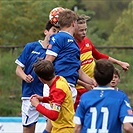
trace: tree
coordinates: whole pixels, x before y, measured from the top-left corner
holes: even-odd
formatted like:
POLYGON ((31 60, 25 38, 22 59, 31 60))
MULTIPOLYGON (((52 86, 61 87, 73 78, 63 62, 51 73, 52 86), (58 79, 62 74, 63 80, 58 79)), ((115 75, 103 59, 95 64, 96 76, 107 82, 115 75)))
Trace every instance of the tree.
POLYGON ((124 10, 122 14, 117 21, 117 24, 113 31, 113 32, 109 38, 108 44, 119 45, 128 46, 126 45, 130 46, 132 45, 133 47, 133 15, 132 17, 133 13, 132 15, 133 9, 133 1, 129 3, 128 9, 124 10))
POLYGON ((91 11, 96 12, 91 15, 91 20, 88 24, 88 34, 89 38, 93 41, 95 45, 104 45, 108 39, 108 38, 111 34, 113 30, 116 25, 116 21, 121 15, 122 11, 128 7, 129 2, 131 2, 131 0, 97 0, 77 0, 78 5, 79 9, 83 9, 90 12, 91 11))
POLYGON ((28 42, 33 41, 35 41, 39 39, 43 39, 43 32, 45 25, 49 18, 48 16, 50 11, 54 8, 60 6, 64 7, 65 8, 70 8, 73 6, 74 2, 74 0, 70 1, 69 0, 65 1, 60 0, 56 1, 50 0, 37 1, 31 0, 25 1, 27 0, 11 1, 6 1, 2 0, 1 2, 0 0, 0 24, 1 22, 0 31, 0 45, 24 45, 28 42), (67 1, 67 6, 66 4, 67 1))

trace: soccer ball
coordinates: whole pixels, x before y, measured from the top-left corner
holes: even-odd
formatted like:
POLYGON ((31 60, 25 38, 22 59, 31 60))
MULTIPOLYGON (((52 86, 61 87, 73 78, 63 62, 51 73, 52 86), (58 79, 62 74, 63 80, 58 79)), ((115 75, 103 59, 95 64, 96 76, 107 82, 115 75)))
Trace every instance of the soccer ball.
POLYGON ((49 18, 50 22, 55 25, 58 25, 58 19, 59 15, 58 17, 60 11, 63 11, 65 9, 61 7, 57 7, 55 8, 50 11, 49 18))

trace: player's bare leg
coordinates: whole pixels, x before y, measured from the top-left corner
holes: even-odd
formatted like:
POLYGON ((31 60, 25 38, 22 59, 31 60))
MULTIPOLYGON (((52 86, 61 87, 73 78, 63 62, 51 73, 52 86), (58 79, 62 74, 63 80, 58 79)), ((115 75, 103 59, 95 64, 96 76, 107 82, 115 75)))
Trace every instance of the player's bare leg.
POLYGON ((34 125, 26 127, 23 127, 23 133, 35 133, 35 125, 37 124, 34 124, 34 125))
POLYGON ((48 119, 47 122, 45 130, 44 129, 43 133, 51 133, 52 127, 52 125, 50 119, 48 119))

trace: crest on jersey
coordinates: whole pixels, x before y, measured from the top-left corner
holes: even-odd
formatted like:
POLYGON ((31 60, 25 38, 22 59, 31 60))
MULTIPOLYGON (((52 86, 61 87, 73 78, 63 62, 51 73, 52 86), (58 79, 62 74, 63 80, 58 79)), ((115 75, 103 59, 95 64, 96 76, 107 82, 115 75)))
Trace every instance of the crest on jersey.
POLYGON ((85 46, 88 47, 89 47, 89 43, 86 43, 85 46))
POLYGON ((51 38, 54 43, 55 43, 55 38, 53 37, 51 38))

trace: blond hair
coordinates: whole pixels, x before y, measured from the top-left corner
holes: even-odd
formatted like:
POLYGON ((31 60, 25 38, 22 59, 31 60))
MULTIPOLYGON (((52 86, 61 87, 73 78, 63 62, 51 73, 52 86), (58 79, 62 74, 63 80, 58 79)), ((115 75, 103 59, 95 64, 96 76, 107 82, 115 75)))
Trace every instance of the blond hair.
POLYGON ((87 22, 89 19, 90 21, 90 17, 85 15, 86 14, 81 14, 83 15, 79 15, 77 21, 78 24, 83 24, 87 22))

